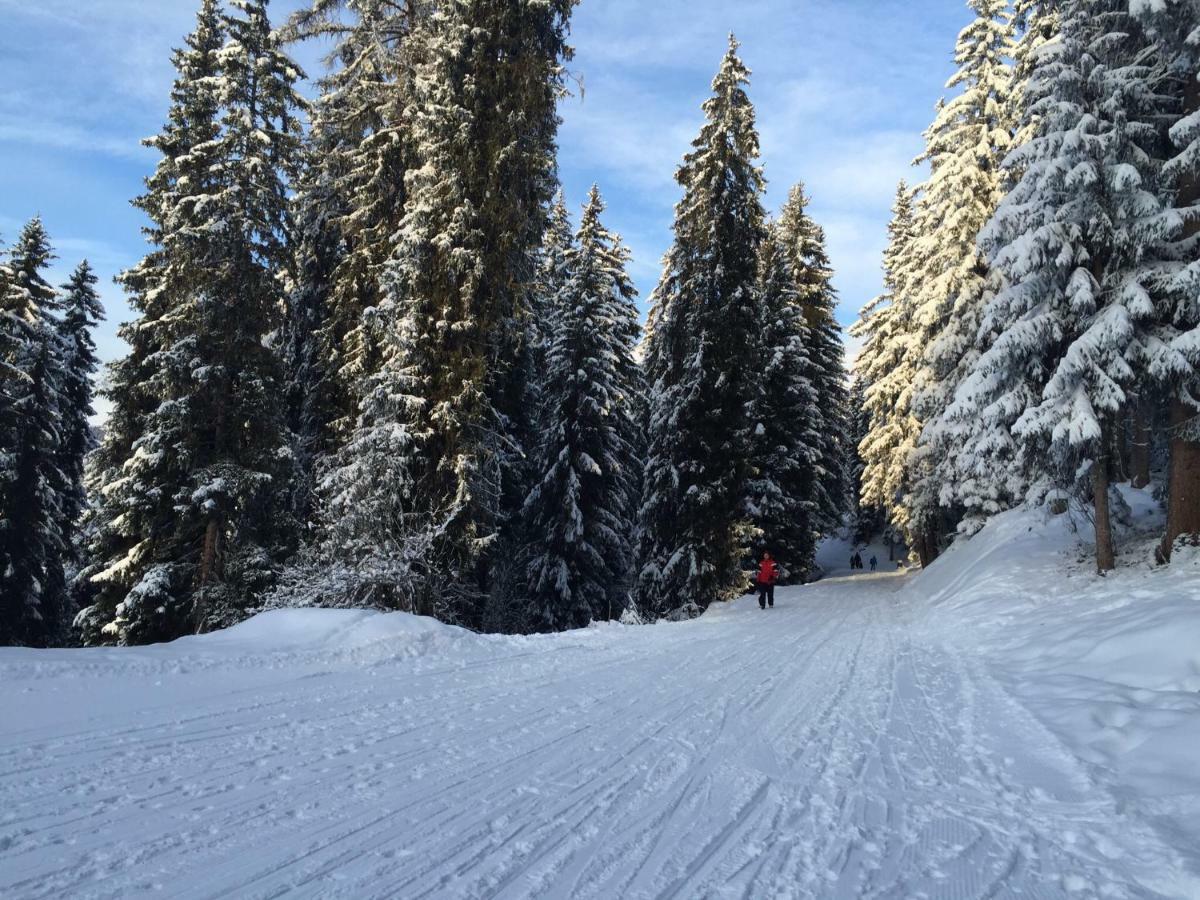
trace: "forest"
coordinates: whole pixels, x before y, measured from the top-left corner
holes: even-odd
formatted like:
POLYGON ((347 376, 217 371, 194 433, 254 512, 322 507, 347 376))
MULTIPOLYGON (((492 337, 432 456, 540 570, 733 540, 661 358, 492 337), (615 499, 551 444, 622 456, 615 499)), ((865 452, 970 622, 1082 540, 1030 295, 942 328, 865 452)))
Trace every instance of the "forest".
POLYGON ((148 142, 158 160, 135 204, 145 219, 146 255, 118 279, 136 315, 119 329, 128 353, 101 372, 91 334, 103 313, 87 261, 59 288, 44 275, 55 251, 39 218, 32 218, 0 259, 0 645, 139 645, 227 627, 265 610, 304 606, 406 610, 478 631, 522 634, 579 628, 595 621, 687 620, 749 588, 751 563, 769 549, 791 585, 819 577, 815 548, 825 536, 887 534, 926 564, 998 513, 1023 504, 1086 509, 1101 573, 1117 566, 1113 523, 1124 515, 1118 482, 1155 486, 1168 511, 1158 562, 1200 531, 1200 7, 1188 0, 975 0, 953 56, 957 69, 927 131, 916 186, 898 186, 884 267, 886 289, 850 328, 863 350, 847 360, 826 240, 803 184, 769 212, 749 69, 732 35, 703 107, 704 123, 679 165, 673 239, 643 321, 629 274, 630 250, 607 226, 601 188, 568 202, 557 173, 558 105, 570 90, 572 0, 320 0, 274 27, 265 0, 201 0, 194 27, 172 58, 175 75, 162 130, 148 142), (290 54, 312 40, 330 48, 325 69, 310 79, 290 54), (93 428, 96 384, 112 412, 93 428))

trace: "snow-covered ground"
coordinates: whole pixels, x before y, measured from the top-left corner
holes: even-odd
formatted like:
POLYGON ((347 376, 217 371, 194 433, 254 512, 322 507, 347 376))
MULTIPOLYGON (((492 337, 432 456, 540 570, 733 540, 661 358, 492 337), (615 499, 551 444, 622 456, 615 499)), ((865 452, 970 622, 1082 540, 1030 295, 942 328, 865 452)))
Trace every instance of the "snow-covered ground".
POLYGON ((271 612, 224 633, 136 650, 0 652, 0 897, 436 897, 769 898, 1200 897, 1200 559, 1189 556, 1166 572, 1133 562, 1149 545, 1133 541, 1127 568, 1105 580, 1094 575, 1065 519, 1012 512, 920 575, 858 573, 778 592, 776 609, 761 612, 749 596, 689 623, 643 627, 608 626, 543 638, 482 637, 407 616, 312 610, 271 612))

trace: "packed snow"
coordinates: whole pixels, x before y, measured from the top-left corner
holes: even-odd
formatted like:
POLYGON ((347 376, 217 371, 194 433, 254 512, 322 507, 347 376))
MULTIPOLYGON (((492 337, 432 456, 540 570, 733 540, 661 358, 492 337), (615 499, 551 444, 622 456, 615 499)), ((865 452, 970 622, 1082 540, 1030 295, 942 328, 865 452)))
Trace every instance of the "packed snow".
MULTIPOLYGON (((748 596, 687 623, 599 627, 536 638, 482 636, 403 614, 281 609, 217 634, 141 649, 0 652, 0 882, 4 898, 244 897, 649 898, 1200 897, 1200 556, 1156 570, 1134 527, 1120 571, 1104 579, 1093 574, 1082 521, 1019 510, 1002 515, 920 575, 893 568, 849 574, 847 545, 823 548, 827 579, 802 588, 781 588, 770 611, 748 596)), ((1145 495, 1127 495, 1147 529, 1154 515, 1145 495)))

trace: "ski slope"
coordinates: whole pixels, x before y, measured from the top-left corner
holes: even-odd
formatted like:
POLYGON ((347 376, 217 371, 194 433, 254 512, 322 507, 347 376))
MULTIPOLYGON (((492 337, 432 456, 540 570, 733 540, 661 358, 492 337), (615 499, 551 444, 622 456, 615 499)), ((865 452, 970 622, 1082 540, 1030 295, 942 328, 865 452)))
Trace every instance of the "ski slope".
POLYGON ((642 627, 605 626, 553 637, 482 637, 404 615, 312 610, 271 612, 220 634, 135 650, 0 652, 0 897, 11 898, 239 897, 450 898, 783 898, 1200 897, 1192 835, 1163 827, 1034 713, 987 658, 958 648, 914 609, 918 577, 869 572, 778 591, 776 609, 761 612, 749 596, 688 623, 642 627))

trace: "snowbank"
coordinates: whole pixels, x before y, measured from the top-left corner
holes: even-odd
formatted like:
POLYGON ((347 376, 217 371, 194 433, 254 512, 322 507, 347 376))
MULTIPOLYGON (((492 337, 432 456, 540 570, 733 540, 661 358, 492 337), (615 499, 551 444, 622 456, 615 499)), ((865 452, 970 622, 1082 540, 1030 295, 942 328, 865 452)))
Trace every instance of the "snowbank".
POLYGON ((1104 577, 1095 573, 1091 556, 1090 524, 1078 514, 1054 517, 1042 511, 1016 510, 999 516, 975 537, 959 543, 906 586, 896 599, 916 634, 981 661, 989 673, 1093 769, 1093 777, 1142 806, 1142 812, 1200 837, 1200 612, 1200 552, 1181 552, 1169 568, 1153 565, 1153 549, 1159 525, 1157 505, 1145 491, 1125 491, 1134 519, 1120 536, 1120 569, 1104 577))

